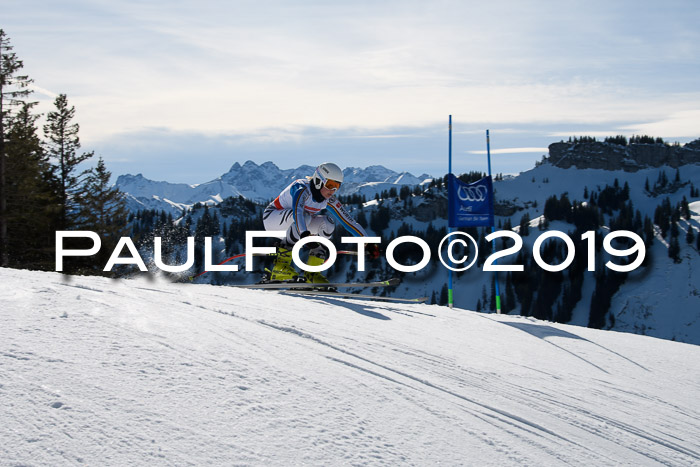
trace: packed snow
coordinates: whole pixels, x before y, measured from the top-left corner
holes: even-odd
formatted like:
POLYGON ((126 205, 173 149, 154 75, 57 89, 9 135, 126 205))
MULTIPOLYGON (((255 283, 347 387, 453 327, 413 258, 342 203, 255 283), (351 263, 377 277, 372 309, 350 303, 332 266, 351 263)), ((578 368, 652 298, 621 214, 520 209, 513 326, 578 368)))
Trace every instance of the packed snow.
POLYGON ((435 465, 700 465, 700 347, 643 336, 428 305, 384 303, 355 299, 301 297, 279 292, 175 283, 156 278, 122 280, 0 269, 0 465, 435 465))

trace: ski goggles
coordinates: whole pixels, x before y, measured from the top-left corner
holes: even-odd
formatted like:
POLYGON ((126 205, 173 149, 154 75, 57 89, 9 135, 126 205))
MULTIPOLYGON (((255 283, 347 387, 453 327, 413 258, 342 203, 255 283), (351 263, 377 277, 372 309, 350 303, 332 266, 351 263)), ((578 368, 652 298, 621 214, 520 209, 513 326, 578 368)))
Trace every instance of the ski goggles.
POLYGON ((329 190, 334 192, 338 190, 341 186, 341 182, 335 181, 337 180, 327 179, 323 185, 325 188, 329 190))

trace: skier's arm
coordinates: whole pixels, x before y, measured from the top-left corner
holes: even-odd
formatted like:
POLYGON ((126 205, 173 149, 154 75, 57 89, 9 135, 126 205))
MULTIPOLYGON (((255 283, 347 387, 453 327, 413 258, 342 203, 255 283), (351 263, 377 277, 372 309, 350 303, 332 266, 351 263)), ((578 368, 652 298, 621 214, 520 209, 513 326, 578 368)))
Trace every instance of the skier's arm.
POLYGON ((333 196, 328 200, 327 209, 328 213, 341 225, 354 236, 367 236, 367 233, 362 226, 357 223, 350 215, 339 201, 333 196))

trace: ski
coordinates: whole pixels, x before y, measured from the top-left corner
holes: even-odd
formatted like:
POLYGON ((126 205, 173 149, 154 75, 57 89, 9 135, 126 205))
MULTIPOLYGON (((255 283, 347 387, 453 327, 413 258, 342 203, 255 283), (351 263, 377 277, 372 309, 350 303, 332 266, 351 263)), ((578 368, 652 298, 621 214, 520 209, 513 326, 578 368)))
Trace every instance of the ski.
MULTIPOLYGON (((216 264, 221 265, 226 263, 235 259, 246 257, 246 253, 242 253, 230 257, 216 264)), ((335 253, 341 255, 352 255, 357 256, 357 252, 355 251, 340 250, 335 253)), ((277 256, 276 253, 255 253, 251 255, 254 256, 273 257, 277 256)), ((210 271, 205 270, 195 275, 187 276, 188 280, 193 281, 198 277, 210 271)))
POLYGON ((314 290, 302 290, 291 289, 287 290, 280 290, 281 293, 297 295, 318 296, 330 298, 342 298, 361 299, 396 302, 409 303, 424 303, 429 299, 428 297, 408 298, 401 298, 377 296, 358 294, 326 291, 314 290))
POLYGON ((367 282, 330 283, 318 284, 302 282, 280 282, 234 285, 230 287, 242 288, 259 289, 316 289, 360 287, 365 288, 395 286, 400 283, 400 278, 392 278, 387 280, 367 282))

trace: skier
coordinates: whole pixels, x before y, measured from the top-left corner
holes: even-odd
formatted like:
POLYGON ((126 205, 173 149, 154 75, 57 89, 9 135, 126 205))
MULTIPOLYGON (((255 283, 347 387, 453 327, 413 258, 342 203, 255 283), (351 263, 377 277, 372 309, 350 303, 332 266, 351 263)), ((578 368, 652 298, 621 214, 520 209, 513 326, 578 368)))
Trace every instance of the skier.
MULTIPOLYGON (((301 239, 310 235, 330 238, 334 231, 337 222, 354 236, 367 236, 366 231, 353 219, 334 195, 343 183, 343 173, 335 163, 326 162, 319 165, 312 176, 296 180, 284 189, 279 196, 266 207, 263 214, 263 222, 266 230, 286 230, 286 238, 278 244, 276 260, 269 277, 270 281, 287 281, 297 279, 299 274, 292 265, 292 246, 301 239)), ((307 264, 311 266, 318 266, 324 263, 328 255, 327 249, 319 243, 306 244, 310 249, 307 264)), ((305 282, 322 284, 329 282, 320 272, 305 272, 303 278, 305 282)), ((375 258, 380 254, 376 244, 369 244, 366 250, 369 256, 375 258)))

